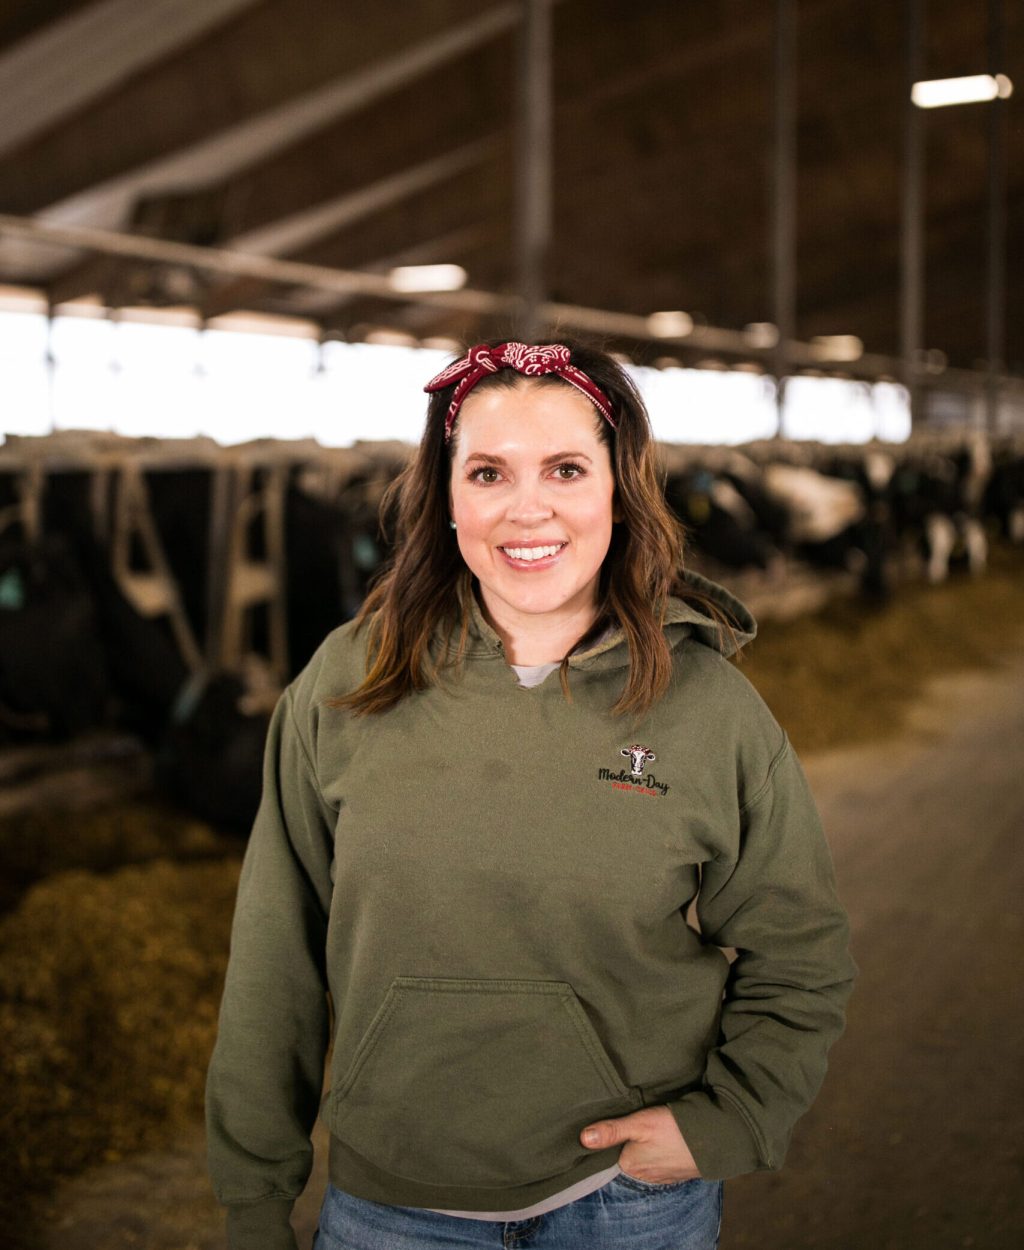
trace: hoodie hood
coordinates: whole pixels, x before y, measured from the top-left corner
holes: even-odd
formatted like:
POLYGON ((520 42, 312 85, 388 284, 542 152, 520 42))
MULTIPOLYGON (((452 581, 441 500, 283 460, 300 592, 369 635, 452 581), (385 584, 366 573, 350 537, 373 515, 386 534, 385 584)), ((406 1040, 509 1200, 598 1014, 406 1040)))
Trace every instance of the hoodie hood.
POLYGON ((673 595, 666 618, 666 627, 673 625, 689 626, 688 630, 679 636, 690 634, 700 642, 727 657, 735 654, 755 638, 757 631, 756 621, 749 609, 725 587, 691 570, 684 570, 680 580, 688 587, 712 600, 733 623, 734 638, 724 637, 717 624, 704 609, 673 595))
MULTIPOLYGON (((713 601, 733 623, 734 637, 726 635, 703 606, 677 594, 669 598, 663 627, 670 645, 673 649, 686 639, 691 638, 729 658, 755 637, 757 626, 752 614, 738 599, 722 586, 691 570, 684 570, 678 580, 682 586, 713 601)), ((570 667, 582 669, 611 669, 628 666, 629 653, 622 628, 615 626, 585 650, 571 655, 569 661, 570 667)), ((485 617, 475 592, 470 597, 470 613, 465 654, 467 658, 503 658, 503 642, 485 617)))

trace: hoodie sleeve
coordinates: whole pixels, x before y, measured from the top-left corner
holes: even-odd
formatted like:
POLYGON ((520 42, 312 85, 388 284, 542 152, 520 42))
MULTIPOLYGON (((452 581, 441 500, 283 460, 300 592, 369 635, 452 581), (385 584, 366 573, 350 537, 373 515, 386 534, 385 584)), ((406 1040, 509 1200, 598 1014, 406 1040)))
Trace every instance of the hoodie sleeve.
POLYGON ((848 952, 848 921, 836 895, 832 861, 800 763, 785 738, 762 786, 742 808, 737 854, 705 865, 698 902, 698 913, 705 940, 737 950, 723 1002, 718 1045, 709 1053, 703 1087, 669 1104, 704 1178, 713 1180, 781 1166, 794 1123, 810 1106, 824 1078, 828 1048, 842 1032, 845 1006, 855 969, 848 952))
POLYGON ((329 1027, 325 967, 326 934, 330 902, 334 815, 323 799, 295 722, 291 687, 282 694, 270 722, 264 758, 262 797, 243 863, 231 935, 231 947, 216 1043, 208 1073, 206 1100, 209 1169, 215 1193, 227 1209, 228 1244, 232 1250, 295 1250, 289 1212, 308 1179, 312 1161, 311 1131, 319 1108, 329 1027))

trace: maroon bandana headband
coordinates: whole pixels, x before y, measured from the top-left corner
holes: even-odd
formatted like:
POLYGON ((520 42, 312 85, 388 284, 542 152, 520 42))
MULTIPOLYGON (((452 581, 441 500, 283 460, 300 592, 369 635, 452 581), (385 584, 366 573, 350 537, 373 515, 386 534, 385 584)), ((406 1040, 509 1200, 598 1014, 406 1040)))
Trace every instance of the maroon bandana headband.
POLYGON ((586 396, 614 429, 616 425, 607 396, 588 376, 570 363, 570 350, 562 344, 531 346, 517 342, 508 342, 492 348, 486 345, 478 345, 470 348, 466 355, 453 363, 432 379, 423 389, 429 393, 440 391, 453 384, 457 383, 445 420, 445 442, 449 441, 455 420, 466 396, 480 379, 508 367, 528 377, 556 373, 586 396))

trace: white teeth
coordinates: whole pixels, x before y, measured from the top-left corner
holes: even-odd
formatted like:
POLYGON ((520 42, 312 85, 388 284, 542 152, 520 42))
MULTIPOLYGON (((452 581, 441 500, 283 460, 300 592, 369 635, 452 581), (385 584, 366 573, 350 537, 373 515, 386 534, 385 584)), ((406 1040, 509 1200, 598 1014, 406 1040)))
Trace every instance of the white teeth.
POLYGON ((564 544, 559 544, 550 546, 525 548, 519 547, 503 547, 502 549, 510 558, 528 561, 536 560, 556 554, 564 544))

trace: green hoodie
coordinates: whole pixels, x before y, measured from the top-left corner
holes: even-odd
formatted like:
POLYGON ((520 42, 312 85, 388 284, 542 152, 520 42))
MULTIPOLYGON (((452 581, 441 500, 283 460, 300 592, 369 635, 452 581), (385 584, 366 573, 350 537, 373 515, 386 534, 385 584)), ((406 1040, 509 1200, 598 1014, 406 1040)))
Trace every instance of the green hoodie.
MULTIPOLYGON (((310 1131, 319 1109, 330 1133, 330 1179, 353 1196, 396 1205, 487 1211, 523 1209, 616 1162, 620 1148, 589 1152, 578 1140, 585 1124, 667 1103, 706 1179, 781 1166, 791 1128, 818 1090, 854 972, 828 851, 799 763, 765 704, 724 654, 710 618, 675 598, 664 623, 675 661, 671 689, 638 724, 608 712, 622 688, 629 653, 619 630, 569 660, 570 702, 555 673, 532 690, 519 687, 497 636, 474 603, 465 663, 437 685, 381 715, 360 718, 324 706, 325 698, 354 689, 364 676, 366 641, 351 622, 332 632, 281 698, 270 725, 260 806, 242 869, 219 1032, 206 1089, 210 1166, 217 1197, 228 1206, 229 1243, 238 1250, 293 1248, 289 1213, 311 1170, 310 1131), (329 1094, 319 1108, 328 1042, 333 1041, 329 1094), (700 934, 686 923, 687 907, 696 896, 700 934)), ((754 635, 754 620, 725 590, 689 574, 741 622, 740 645, 754 635)))

